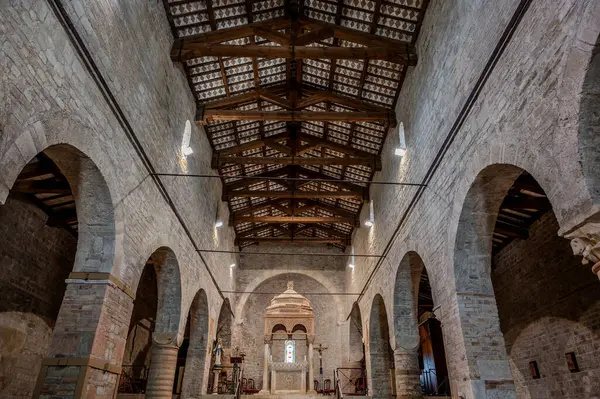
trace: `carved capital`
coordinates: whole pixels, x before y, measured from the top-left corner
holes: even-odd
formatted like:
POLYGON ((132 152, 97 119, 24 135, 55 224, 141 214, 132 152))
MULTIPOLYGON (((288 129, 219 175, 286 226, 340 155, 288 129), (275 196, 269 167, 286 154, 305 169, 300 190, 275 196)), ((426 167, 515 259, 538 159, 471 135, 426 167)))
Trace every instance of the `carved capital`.
POLYGON ((590 263, 592 264, 592 271, 597 275, 600 271, 600 223, 585 223, 576 229, 565 235, 564 237, 571 240, 571 245, 574 255, 583 257, 582 264, 586 265, 590 263))
POLYGON ((310 344, 314 344, 315 336, 314 334, 310 334, 308 335, 307 336, 307 342, 310 344))
POLYGON ((264 344, 271 344, 272 337, 273 336, 269 334, 265 334, 264 337, 264 344))
POLYGON ((153 333, 152 336, 153 345, 160 346, 172 346, 179 347, 180 345, 178 338, 178 334, 169 332, 167 333, 153 333))

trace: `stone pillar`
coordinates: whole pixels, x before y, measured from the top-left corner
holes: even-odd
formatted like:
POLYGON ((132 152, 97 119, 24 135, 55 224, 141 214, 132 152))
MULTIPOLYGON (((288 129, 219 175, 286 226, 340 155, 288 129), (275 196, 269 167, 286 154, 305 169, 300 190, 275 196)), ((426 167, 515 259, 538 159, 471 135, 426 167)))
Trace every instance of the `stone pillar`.
POLYGON ((145 397, 147 399, 172 399, 172 394, 177 362, 177 356, 179 348, 176 339, 166 339, 160 334, 153 334, 153 342, 151 350, 151 358, 145 397))
POLYGON ((571 245, 574 255, 583 257, 582 264, 586 265, 591 264, 591 271, 600 278, 600 222, 588 222, 580 225, 566 234, 564 234, 564 238, 571 239, 571 245))
POLYGON ((316 391, 314 389, 314 378, 313 355, 314 349, 313 345, 314 341, 314 336, 309 336, 308 339, 308 384, 309 382, 308 391, 309 394, 316 394, 316 391))
POLYGON ((420 372, 417 353, 410 351, 396 350, 394 353, 395 375, 395 379, 397 398, 400 399, 413 399, 422 398, 422 394, 420 382, 420 372))
POLYGON ((268 385, 269 377, 268 372, 269 366, 270 344, 270 336, 264 336, 264 353, 263 374, 263 378, 261 391, 258 394, 265 395, 269 394, 269 389, 268 385))
POLYGON ((121 363, 125 347, 134 294, 116 278, 108 273, 74 273, 66 280, 67 286, 54 330, 48 356, 43 361, 38 380, 34 392, 33 398, 59 396, 64 397, 83 398, 112 399, 121 373, 121 363))
POLYGON ((220 368, 215 368, 213 371, 213 379, 212 394, 217 395, 218 393, 219 378, 219 374, 221 370, 220 368))

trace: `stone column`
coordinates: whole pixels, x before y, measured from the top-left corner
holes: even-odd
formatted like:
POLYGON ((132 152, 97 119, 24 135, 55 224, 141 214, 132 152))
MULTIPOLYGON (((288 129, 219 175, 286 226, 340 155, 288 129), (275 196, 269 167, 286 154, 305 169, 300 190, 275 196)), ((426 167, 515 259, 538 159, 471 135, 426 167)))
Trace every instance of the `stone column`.
MULTIPOLYGON (((583 257, 582 264, 586 265, 591 264, 591 271, 600 278, 600 222, 589 222, 582 224, 565 234, 564 237, 571 240, 571 245, 574 255, 583 257)), ((600 219, 597 215, 596 219, 600 219)))
POLYGON ((153 342, 151 350, 151 355, 150 366, 145 397, 147 399, 172 399, 172 394, 177 362, 178 347, 176 338, 166 338, 160 334, 153 334, 153 342))
POLYGON ((308 391, 309 394, 316 394, 316 391, 314 389, 314 375, 313 358, 314 346, 313 348, 314 342, 314 336, 309 336, 308 339, 308 384, 309 382, 308 391))
POLYGON ((264 340, 264 354, 263 375, 263 379, 261 391, 258 394, 265 395, 269 394, 269 390, 268 383, 269 377, 268 373, 269 365, 270 345, 271 337, 265 335, 264 340))
POLYGON ((74 273, 68 277, 66 290, 53 333, 53 337, 48 356, 44 360, 34 392, 33 398, 59 396, 79 398, 93 397, 99 399, 112 399, 121 373, 121 364, 126 342, 129 321, 133 305, 133 295, 129 289, 115 277, 107 273, 96 273, 93 277, 86 280, 81 276, 87 273, 74 273))
POLYGON ((417 353, 412 351, 396 350, 394 353, 395 375, 396 391, 398 399, 413 399, 422 398, 422 394, 420 382, 420 372, 417 353))

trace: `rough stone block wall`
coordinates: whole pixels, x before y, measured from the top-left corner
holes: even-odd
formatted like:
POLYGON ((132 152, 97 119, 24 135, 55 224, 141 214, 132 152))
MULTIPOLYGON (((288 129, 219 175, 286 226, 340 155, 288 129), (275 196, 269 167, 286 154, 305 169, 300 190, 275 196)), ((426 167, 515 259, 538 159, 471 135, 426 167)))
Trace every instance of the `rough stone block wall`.
POLYGON ((511 368, 517 388, 517 398, 592 398, 600 392, 600 382, 597 377, 600 372, 600 296, 597 277, 572 254, 568 241, 557 236, 558 224, 553 212, 548 212, 529 229, 530 237, 526 240, 515 240, 494 256, 492 278, 502 330, 511 362, 511 368), (569 352, 575 352, 580 372, 570 373, 565 356, 569 352), (541 379, 532 379, 528 367, 529 361, 537 361, 541 379))
POLYGON ((77 239, 65 230, 46 226, 47 215, 36 206, 23 200, 10 196, 5 205, 0 207, 0 397, 23 398, 30 398, 38 376, 42 359, 47 355, 52 332, 65 291, 65 280, 73 267, 77 239))

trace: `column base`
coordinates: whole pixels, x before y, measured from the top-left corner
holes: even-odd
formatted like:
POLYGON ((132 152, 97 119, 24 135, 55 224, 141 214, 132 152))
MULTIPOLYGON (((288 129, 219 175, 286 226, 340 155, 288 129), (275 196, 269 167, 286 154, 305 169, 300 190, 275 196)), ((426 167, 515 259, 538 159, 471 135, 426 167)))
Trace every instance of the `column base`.
POLYGON ((306 392, 308 393, 306 394, 311 395, 315 395, 318 393, 314 390, 310 390, 306 392))
POLYGON ((258 395, 270 395, 270 391, 268 390, 260 390, 258 393, 258 395))

